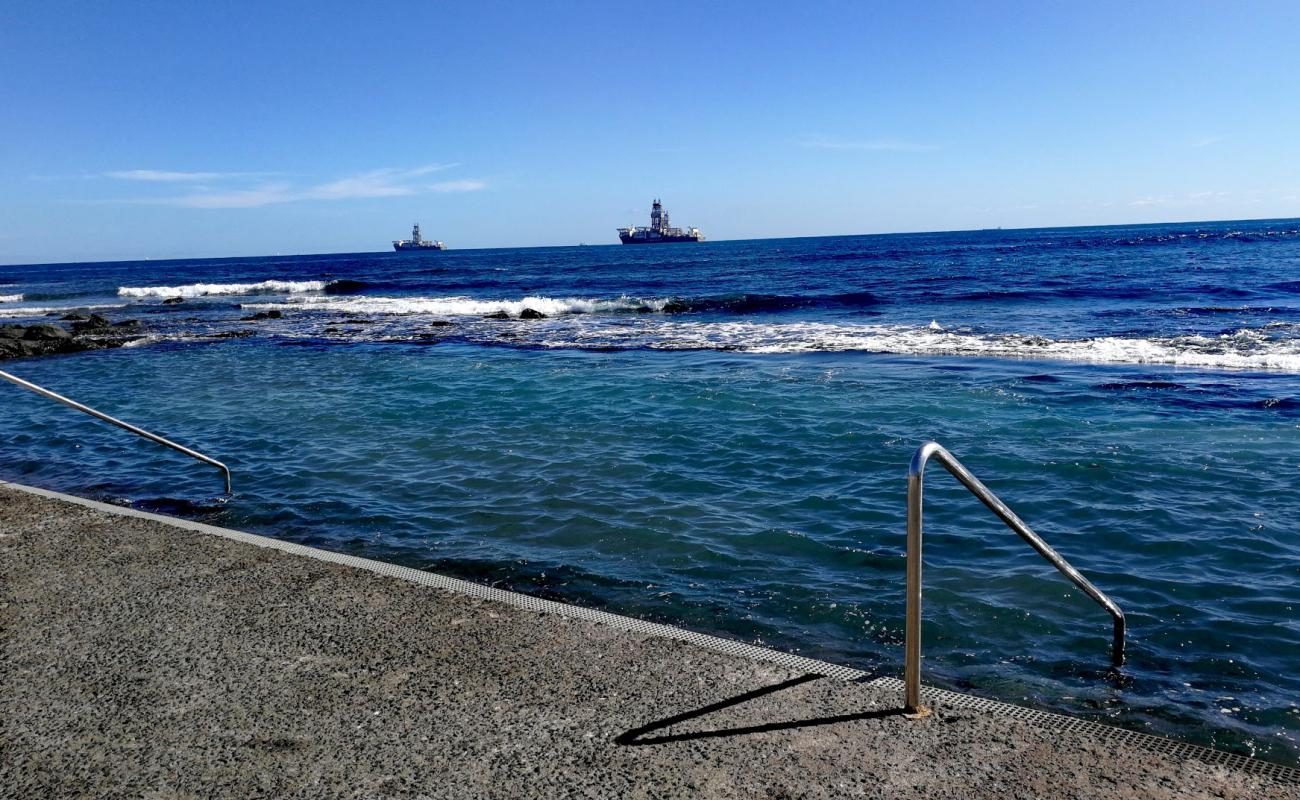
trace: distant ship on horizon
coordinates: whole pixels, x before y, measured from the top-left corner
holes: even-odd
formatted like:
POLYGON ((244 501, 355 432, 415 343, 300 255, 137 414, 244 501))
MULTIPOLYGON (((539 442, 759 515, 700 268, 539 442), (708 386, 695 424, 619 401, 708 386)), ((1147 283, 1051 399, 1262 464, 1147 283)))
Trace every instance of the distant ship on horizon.
POLYGON ((690 227, 686 229, 671 227, 669 215, 659 199, 654 199, 650 217, 650 227, 627 227, 618 229, 620 239, 623 244, 675 243, 682 242, 703 242, 705 238, 697 228, 690 227))
POLYGON ((408 251, 443 250, 447 248, 442 241, 434 240, 425 240, 421 236, 419 223, 413 225, 412 237, 408 240, 394 240, 392 243, 395 251, 408 251))

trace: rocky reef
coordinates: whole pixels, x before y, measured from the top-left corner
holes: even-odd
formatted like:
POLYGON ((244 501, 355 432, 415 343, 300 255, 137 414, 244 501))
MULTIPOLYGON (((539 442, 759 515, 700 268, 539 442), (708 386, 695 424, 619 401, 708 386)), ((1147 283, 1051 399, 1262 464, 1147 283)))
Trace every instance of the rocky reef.
POLYGON ((119 347, 142 337, 142 328, 138 320, 123 320, 114 322, 98 314, 68 314, 60 320, 71 324, 67 326, 49 323, 39 323, 27 325, 0 324, 0 360, 27 357, 78 352, 119 347))

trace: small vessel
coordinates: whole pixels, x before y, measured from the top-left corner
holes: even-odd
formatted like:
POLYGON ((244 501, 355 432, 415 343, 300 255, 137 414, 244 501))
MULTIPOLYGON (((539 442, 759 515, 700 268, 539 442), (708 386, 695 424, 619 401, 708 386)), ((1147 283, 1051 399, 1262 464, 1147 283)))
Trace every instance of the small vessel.
POLYGON ((417 223, 413 225, 412 237, 408 240, 393 240, 393 246, 396 251, 406 251, 443 250, 447 248, 442 241, 434 240, 425 240, 421 236, 419 223, 417 223))
POLYGON ((682 242, 702 242, 705 238, 697 228, 689 227, 685 229, 670 226, 670 218, 659 199, 654 199, 650 217, 650 227, 627 227, 618 229, 620 239, 623 244, 673 243, 682 242))

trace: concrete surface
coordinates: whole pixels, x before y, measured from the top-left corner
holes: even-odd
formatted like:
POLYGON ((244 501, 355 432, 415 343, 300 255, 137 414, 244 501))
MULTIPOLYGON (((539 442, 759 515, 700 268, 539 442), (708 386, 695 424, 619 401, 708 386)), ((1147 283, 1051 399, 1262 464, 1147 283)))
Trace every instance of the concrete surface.
POLYGON ((1156 798, 1300 798, 1300 787, 1190 760, 1167 759, 1076 733, 1054 733, 1029 723, 949 708, 920 723, 900 717, 895 694, 601 625, 453 594, 362 570, 0 487, 0 797, 695 798, 699 797, 1156 798))

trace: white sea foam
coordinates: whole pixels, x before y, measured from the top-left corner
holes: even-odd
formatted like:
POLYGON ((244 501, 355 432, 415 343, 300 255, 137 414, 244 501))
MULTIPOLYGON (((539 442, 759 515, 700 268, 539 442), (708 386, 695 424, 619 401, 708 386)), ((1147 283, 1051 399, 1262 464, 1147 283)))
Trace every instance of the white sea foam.
POLYGON ((59 306, 33 306, 0 308, 0 317, 36 317, 56 313, 65 313, 75 311, 111 309, 124 308, 122 304, 110 304, 59 306))
POLYGON ((517 318, 526 308, 550 316, 644 310, 661 311, 669 301, 665 299, 642 299, 625 296, 613 299, 571 298, 558 298, 531 296, 517 300, 497 299, 478 299, 465 296, 431 297, 369 297, 308 296, 287 298, 284 302, 241 304, 246 309, 283 309, 286 305, 307 307, 347 314, 426 314, 442 316, 483 316, 502 312, 517 318))
POLYGON ((24 298, 24 294, 12 294, 10 295, 0 295, 0 303, 8 303, 21 302, 24 298))
POLYGON ((117 294, 124 297, 183 297, 190 298, 206 296, 276 294, 287 294, 324 291, 329 281, 293 281, 267 280, 254 283, 235 283, 227 284, 205 283, 175 286, 120 287, 117 294))
POLYGON ((1143 338, 1107 337, 1056 339, 1017 333, 982 333, 951 331, 930 326, 862 325, 823 323, 686 322, 661 319, 634 326, 600 326, 574 330, 570 327, 546 327, 531 337, 526 329, 521 333, 535 344, 550 347, 644 347, 652 349, 715 349, 755 353, 864 352, 896 354, 1055 360, 1100 363, 1164 364, 1214 368, 1300 371, 1300 339, 1275 339, 1251 328, 1219 336, 1188 336, 1143 338))

